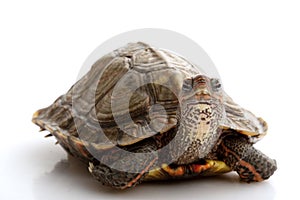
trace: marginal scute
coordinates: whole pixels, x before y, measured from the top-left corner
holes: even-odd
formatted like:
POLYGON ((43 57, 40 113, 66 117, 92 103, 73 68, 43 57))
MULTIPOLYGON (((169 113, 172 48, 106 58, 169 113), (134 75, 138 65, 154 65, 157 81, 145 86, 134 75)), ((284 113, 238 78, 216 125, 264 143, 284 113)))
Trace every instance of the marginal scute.
POLYGON ((261 118, 256 117, 253 113, 243 108, 237 104, 224 92, 224 103, 226 115, 223 122, 220 126, 224 129, 232 129, 240 133, 249 137, 250 141, 255 142, 262 138, 262 137, 266 135, 267 129, 267 123, 261 118))

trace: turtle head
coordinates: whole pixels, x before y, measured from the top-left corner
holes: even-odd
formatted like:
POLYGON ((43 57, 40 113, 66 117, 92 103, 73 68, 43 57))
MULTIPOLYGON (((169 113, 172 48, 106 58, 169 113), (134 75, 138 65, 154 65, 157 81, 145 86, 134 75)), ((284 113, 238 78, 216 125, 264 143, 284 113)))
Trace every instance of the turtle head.
POLYGON ((182 90, 179 98, 181 111, 180 116, 178 133, 179 135, 181 148, 185 149, 184 153, 179 157, 178 162, 180 164, 186 164, 195 161, 200 158, 204 158, 212 149, 220 136, 220 131, 218 128, 220 123, 223 119, 224 109, 222 102, 222 89, 219 80, 207 77, 202 75, 199 75, 194 77, 185 79, 183 82, 182 90))
POLYGON ((198 75, 198 76, 192 78, 188 78, 183 81, 182 92, 181 90, 180 100, 183 102, 193 101, 209 100, 213 98, 221 100, 221 84, 219 80, 214 78, 209 78, 206 76, 202 75, 198 75))

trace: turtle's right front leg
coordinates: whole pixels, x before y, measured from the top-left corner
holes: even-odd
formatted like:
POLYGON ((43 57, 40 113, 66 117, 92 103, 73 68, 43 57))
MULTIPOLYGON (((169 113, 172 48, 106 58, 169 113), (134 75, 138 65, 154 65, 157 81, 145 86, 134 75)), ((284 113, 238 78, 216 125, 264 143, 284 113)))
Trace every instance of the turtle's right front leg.
MULTIPOLYGON (((124 171, 120 171, 107 166, 103 164, 95 165, 91 164, 90 162, 89 169, 90 173, 94 176, 93 177, 104 185, 107 186, 117 189, 125 189, 130 188, 142 182, 144 178, 148 173, 150 169, 153 165, 157 159, 153 159, 146 167, 145 165, 145 169, 138 173, 132 173, 124 171)), ((134 164, 134 162, 131 163, 134 164)))
POLYGON ((134 153, 135 152, 130 152, 124 156, 120 156, 108 166, 104 164, 97 164, 89 163, 89 170, 93 177, 104 185, 117 189, 124 189, 132 187, 142 182, 149 172, 157 163, 158 158, 156 153, 151 151, 151 146, 143 147, 134 153), (147 153, 146 155, 141 153, 147 153))

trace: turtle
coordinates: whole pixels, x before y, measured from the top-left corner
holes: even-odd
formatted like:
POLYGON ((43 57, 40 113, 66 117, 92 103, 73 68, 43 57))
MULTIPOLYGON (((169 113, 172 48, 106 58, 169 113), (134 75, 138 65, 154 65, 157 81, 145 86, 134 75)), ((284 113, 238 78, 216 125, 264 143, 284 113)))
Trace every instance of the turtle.
POLYGON ((178 179, 218 175, 233 171, 237 172, 242 182, 260 182, 269 178, 277 169, 276 160, 270 158, 255 148, 254 144, 266 135, 267 129, 267 122, 235 103, 223 89, 222 84, 219 78, 207 76, 199 67, 180 55, 165 49, 155 47, 143 42, 132 42, 103 56, 94 63, 89 71, 70 88, 67 92, 56 99, 53 104, 34 113, 31 121, 39 126, 42 131, 46 130, 50 132, 46 137, 55 136, 57 142, 70 154, 84 162, 92 176, 102 184, 117 189, 124 189, 133 187, 142 182, 147 181, 172 180, 178 179))

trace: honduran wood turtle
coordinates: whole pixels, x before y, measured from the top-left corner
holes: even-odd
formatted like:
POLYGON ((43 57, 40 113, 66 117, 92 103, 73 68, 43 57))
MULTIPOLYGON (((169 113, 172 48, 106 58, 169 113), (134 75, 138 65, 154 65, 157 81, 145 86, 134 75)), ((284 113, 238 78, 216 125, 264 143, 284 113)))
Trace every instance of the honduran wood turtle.
POLYGON ((131 43, 104 56, 93 64, 89 72, 73 85, 67 93, 61 96, 51 105, 34 113, 32 121, 55 137, 60 145, 69 153, 86 163, 91 174, 99 181, 105 185, 120 189, 130 188, 143 181, 185 178, 200 176, 216 175, 232 171, 236 171, 244 182, 258 182, 269 178, 276 169, 276 161, 268 157, 253 147, 253 144, 264 136, 267 130, 266 122, 235 103, 223 90, 220 82, 217 78, 209 77, 198 68, 183 57, 165 50, 156 48, 141 42, 131 43))

